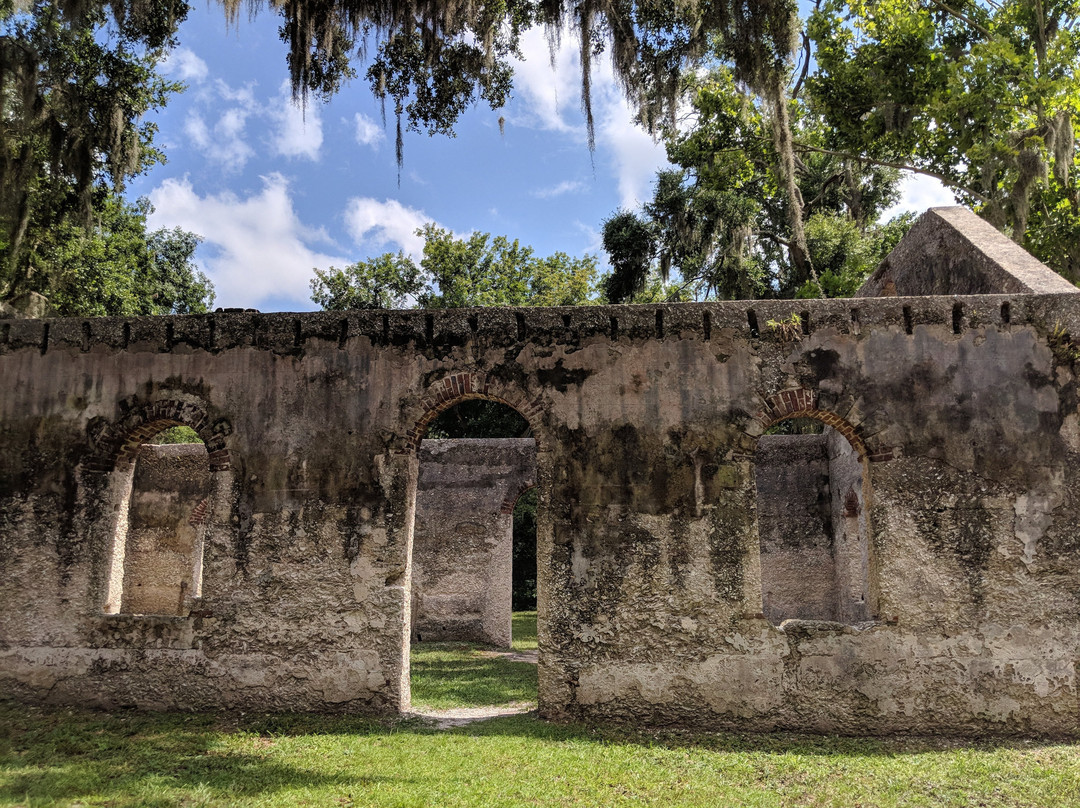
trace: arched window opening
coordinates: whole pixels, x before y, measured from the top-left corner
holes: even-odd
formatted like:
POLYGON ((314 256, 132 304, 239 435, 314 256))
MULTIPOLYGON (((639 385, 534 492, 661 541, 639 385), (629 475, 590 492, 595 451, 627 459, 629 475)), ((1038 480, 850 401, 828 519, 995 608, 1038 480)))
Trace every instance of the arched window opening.
POLYGON ((411 581, 411 699, 421 708, 446 706, 447 693, 454 692, 469 703, 486 704, 535 701, 536 666, 516 657, 522 649, 536 657, 536 444, 526 419, 510 405, 488 399, 466 399, 435 416, 419 444, 411 581))
POLYGON ((147 442, 139 446, 132 465, 113 472, 123 476, 120 507, 122 511, 114 539, 114 562, 106 613, 183 616, 189 613, 192 600, 201 596, 204 534, 210 505, 211 471, 207 448, 194 430, 180 424, 163 424, 164 428, 147 442))
POLYGON ((442 412, 431 421, 424 436, 424 440, 456 439, 532 438, 531 429, 527 420, 514 408, 498 401, 483 399, 466 399, 442 412))
POLYGON ((758 522, 760 542, 763 613, 775 626, 788 619, 833 621, 852 624, 872 619, 869 586, 869 550, 864 502, 865 462, 843 434, 813 418, 789 418, 777 423, 759 438, 755 459, 758 522))

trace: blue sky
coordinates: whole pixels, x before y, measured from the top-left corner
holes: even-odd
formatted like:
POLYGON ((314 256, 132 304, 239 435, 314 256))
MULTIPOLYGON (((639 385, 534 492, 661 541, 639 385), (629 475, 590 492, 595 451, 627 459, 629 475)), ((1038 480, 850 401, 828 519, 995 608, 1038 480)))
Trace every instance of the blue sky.
MULTIPOLYGON (((566 34, 553 71, 543 31, 528 32, 523 43, 524 61, 516 67, 514 99, 499 112, 479 104, 461 117, 455 138, 407 133, 399 188, 395 159, 392 108, 384 129, 379 105, 361 75, 327 104, 312 99, 304 111, 293 104, 286 81, 285 50, 277 35, 278 17, 264 10, 252 21, 244 14, 230 27, 219 5, 195 4, 164 71, 189 86, 156 115, 157 142, 169 159, 129 184, 129 196, 148 196, 155 207, 151 227, 179 226, 204 236, 196 259, 217 287, 217 306, 258 308, 264 311, 312 310, 309 287, 314 267, 340 266, 400 248, 418 258, 423 245, 413 231, 429 220, 462 236, 477 230, 518 239, 540 253, 599 254, 601 221, 621 206, 634 207, 649 195, 656 169, 665 163, 663 148, 636 126, 606 64, 594 63, 595 154, 589 156, 580 105, 576 43, 566 34)), ((900 208, 922 210, 933 204, 951 204, 951 196, 922 179, 908 182, 900 208)))

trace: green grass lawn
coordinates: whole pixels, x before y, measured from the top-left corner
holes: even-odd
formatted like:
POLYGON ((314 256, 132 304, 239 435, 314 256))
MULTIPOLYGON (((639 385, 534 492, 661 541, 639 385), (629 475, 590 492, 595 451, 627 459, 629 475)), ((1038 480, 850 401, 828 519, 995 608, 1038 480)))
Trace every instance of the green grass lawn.
MULTIPOLYGON (((96 806, 152 808, 210 806, 832 806, 1080 806, 1080 744, 1016 741, 974 742, 927 739, 856 739, 794 735, 696 734, 617 727, 546 724, 529 715, 495 719, 441 731, 417 719, 398 721, 326 716, 97 712, 0 703, 0 806, 96 806)), ((535 666, 524 663, 532 675, 482 656, 476 646, 438 649, 421 648, 413 668, 414 696, 435 705, 462 706, 535 699, 535 666)), ((535 615, 515 618, 515 646, 535 643, 535 615)))
POLYGON ((512 620, 512 631, 513 647, 515 651, 537 650, 537 613, 533 611, 514 612, 512 620))
MULTIPOLYGON (((411 650, 411 694, 414 708, 440 710, 449 708, 487 706, 519 702, 535 702, 537 698, 537 665, 493 656, 490 648, 464 643, 415 643, 411 650)), ((536 612, 518 612, 513 615, 513 647, 515 651, 536 650, 536 612)))
POLYGON ((400 723, 340 717, 109 713, 0 705, 0 806, 187 806, 605 806, 609 805, 770 806, 1067 806, 1080 805, 1080 745, 1015 742, 975 743, 917 740, 865 740, 787 735, 690 734, 546 724, 527 716, 497 719, 439 732, 416 721, 400 723))

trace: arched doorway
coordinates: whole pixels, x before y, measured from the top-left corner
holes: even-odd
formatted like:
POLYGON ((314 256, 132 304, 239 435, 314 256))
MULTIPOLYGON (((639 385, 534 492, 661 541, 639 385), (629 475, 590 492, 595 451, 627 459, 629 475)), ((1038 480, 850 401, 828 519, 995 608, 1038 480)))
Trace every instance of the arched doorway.
POLYGON ((535 537, 535 495, 521 493, 536 489, 536 445, 529 422, 511 405, 497 400, 464 397, 429 421, 419 443, 410 579, 411 701, 417 709, 441 709, 536 701, 535 537), (520 545, 529 522, 533 525, 530 548, 520 545), (515 631, 532 646, 522 655, 515 631), (518 514, 518 547, 514 542, 515 510, 518 514), (531 609, 514 611, 514 603, 531 605, 531 609), (521 515, 532 501, 531 520, 521 515), (531 558, 531 573, 520 567, 531 558), (518 576, 513 574, 517 554, 518 576))
POLYGON ((83 480, 109 506, 102 511, 107 516, 90 528, 104 539, 104 584, 98 604, 104 614, 186 616, 202 593, 205 545, 215 506, 229 486, 230 460, 224 440, 231 430, 223 420, 211 426, 202 408, 192 402, 165 400, 129 408, 124 419, 113 425, 105 425, 97 431, 97 450, 83 468, 92 476, 83 480))

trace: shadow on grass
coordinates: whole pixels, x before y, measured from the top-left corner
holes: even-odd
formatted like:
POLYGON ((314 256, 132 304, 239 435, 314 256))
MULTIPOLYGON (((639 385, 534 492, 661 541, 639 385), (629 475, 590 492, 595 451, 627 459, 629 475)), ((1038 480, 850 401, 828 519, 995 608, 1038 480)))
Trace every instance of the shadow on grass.
POLYGON ((337 736, 358 740, 403 735, 427 736, 449 734, 479 737, 515 737, 550 743, 642 746, 652 748, 709 750, 716 752, 851 758, 914 755, 938 751, 977 750, 1029 750, 1069 743, 1065 741, 1000 738, 979 739, 926 737, 863 738, 782 733, 693 732, 675 729, 646 730, 627 725, 590 725, 546 722, 531 714, 490 719, 442 731, 421 720, 309 714, 269 714, 247 715, 152 713, 109 713, 58 708, 30 708, 0 702, 0 772, 36 766, 39 770, 0 778, 0 800, 17 800, 29 792, 57 794, 73 798, 87 791, 128 793, 142 781, 181 788, 199 785, 216 792, 249 796, 298 786, 363 785, 391 780, 371 771, 345 775, 321 774, 260 757, 259 748, 278 738, 337 736), (220 748, 222 735, 244 735, 251 752, 226 751, 220 748))
MULTIPOLYGON (((28 708, 0 702, 0 805, 29 800, 73 801, 91 796, 96 800, 118 799, 129 805, 134 796, 140 806, 176 806, 178 794, 201 794, 210 799, 250 797, 301 788, 358 788, 384 782, 412 783, 410 779, 385 777, 376 772, 322 773, 270 759, 259 751, 269 745, 266 735, 254 735, 242 745, 253 747, 250 752, 223 749, 222 733, 253 733, 259 723, 274 724, 275 715, 240 724, 218 716, 202 714, 120 714, 56 708, 28 708)), ((369 734, 387 732, 386 725, 368 721, 354 723, 353 728, 369 734)), ((307 734, 316 726, 310 725, 298 734, 307 734)))
MULTIPOLYGON (((423 774, 393 776, 353 756, 336 771, 317 771, 317 764, 290 764, 290 750, 302 747, 320 760, 342 754, 342 749, 376 749, 396 738, 446 736, 523 739, 542 747, 568 745, 578 749, 624 747, 704 751, 756 757, 769 766, 783 765, 785 756, 846 760, 898 757, 936 752, 1016 750, 1028 751, 1055 744, 1016 740, 954 740, 935 738, 892 738, 868 739, 790 734, 693 733, 674 730, 647 731, 627 726, 590 726, 548 723, 531 716, 500 717, 441 732, 419 720, 383 720, 346 716, 293 715, 123 714, 49 708, 26 708, 0 702, 0 804, 69 804, 92 795, 98 804, 172 806, 200 796, 217 804, 290 792, 362 789, 374 786, 427 787, 423 774), (271 748, 284 743, 282 755, 271 748)), ((433 749, 427 741, 416 749, 433 749)))

